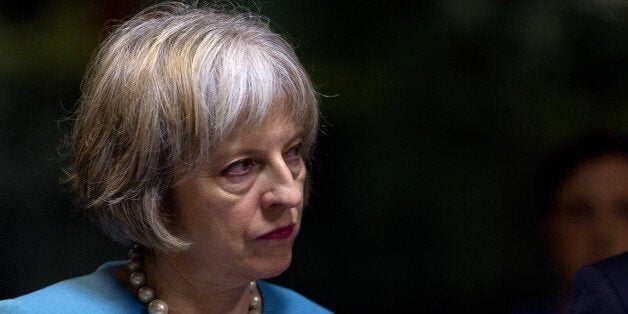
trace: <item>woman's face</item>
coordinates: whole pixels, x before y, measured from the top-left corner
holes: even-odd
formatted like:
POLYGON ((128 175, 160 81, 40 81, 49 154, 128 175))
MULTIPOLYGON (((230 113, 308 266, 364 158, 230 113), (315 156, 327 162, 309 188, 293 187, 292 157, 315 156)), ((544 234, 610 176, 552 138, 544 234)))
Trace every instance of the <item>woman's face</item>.
POLYGON ((281 273, 289 266, 292 254, 292 245, 299 230, 303 205, 304 182, 306 177, 306 169, 301 153, 302 131, 297 125, 282 118, 277 109, 268 116, 259 129, 236 132, 214 148, 202 171, 196 176, 172 188, 172 204, 176 212, 175 225, 193 245, 184 252, 187 265, 230 280, 234 278, 248 280, 272 277, 281 273))
POLYGON ((589 264, 606 257, 620 253, 628 249, 628 156, 616 154, 608 154, 585 162, 578 166, 574 170, 559 187, 555 199, 555 204, 548 220, 550 246, 558 269, 565 280, 569 282, 579 267, 589 264))

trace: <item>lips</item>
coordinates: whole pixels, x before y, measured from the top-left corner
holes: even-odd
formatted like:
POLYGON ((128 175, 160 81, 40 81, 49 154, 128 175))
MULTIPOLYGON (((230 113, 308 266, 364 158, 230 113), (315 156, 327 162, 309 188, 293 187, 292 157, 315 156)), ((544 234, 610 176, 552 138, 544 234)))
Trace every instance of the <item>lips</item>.
POLYGON ((291 236, 294 231, 294 225, 289 225, 282 227, 278 228, 259 237, 258 238, 258 239, 265 240, 278 240, 285 239, 291 236))

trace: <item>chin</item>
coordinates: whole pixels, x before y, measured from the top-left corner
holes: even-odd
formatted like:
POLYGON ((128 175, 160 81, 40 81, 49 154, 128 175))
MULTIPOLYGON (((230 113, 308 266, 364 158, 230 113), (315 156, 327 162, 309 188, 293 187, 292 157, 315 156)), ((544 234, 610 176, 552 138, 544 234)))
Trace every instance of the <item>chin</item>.
POLYGON ((262 268, 263 269, 261 274, 260 279, 264 279, 274 277, 279 275, 289 268, 291 262, 292 256, 291 252, 282 256, 277 256, 270 259, 264 261, 262 268))

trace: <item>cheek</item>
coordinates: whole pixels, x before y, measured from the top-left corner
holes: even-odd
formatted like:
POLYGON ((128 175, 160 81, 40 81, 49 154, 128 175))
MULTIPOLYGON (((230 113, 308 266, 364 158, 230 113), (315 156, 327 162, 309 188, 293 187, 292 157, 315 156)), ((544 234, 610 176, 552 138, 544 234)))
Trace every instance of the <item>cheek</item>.
POLYGON ((570 262, 580 263, 586 254, 587 248, 589 244, 590 232, 588 224, 567 219, 563 219, 559 218, 551 222, 551 226, 549 230, 549 243, 552 253, 561 264, 569 264, 570 262))
POLYGON ((589 230, 591 224, 585 219, 576 219, 563 215, 558 214, 551 218, 549 223, 550 227, 550 241, 567 242, 577 242, 588 236, 589 230))
POLYGON ((618 254, 627 250, 628 250, 628 222, 623 221, 616 226, 616 230, 614 234, 610 239, 613 243, 612 250, 611 254, 618 254))
POLYGON ((235 196, 230 194, 222 193, 215 193, 210 196, 203 198, 196 209, 191 211, 187 218, 195 227, 195 231, 203 236, 207 236, 211 235, 218 238, 223 238, 227 240, 233 240, 241 238, 247 234, 254 225, 258 214, 262 214, 257 209, 257 199, 250 193, 235 196))
POLYGON ((589 245, 590 241, 588 232, 584 231, 586 227, 575 225, 558 227, 550 239, 551 252, 556 270, 564 280, 570 280, 579 268, 588 262, 590 253, 589 245))
POLYGON ((194 238, 197 233, 207 233, 222 227, 221 220, 224 220, 229 207, 236 202, 233 200, 226 199, 209 187, 198 184, 189 184, 179 186, 172 191, 172 205, 175 217, 175 226, 184 234, 189 237, 194 238))

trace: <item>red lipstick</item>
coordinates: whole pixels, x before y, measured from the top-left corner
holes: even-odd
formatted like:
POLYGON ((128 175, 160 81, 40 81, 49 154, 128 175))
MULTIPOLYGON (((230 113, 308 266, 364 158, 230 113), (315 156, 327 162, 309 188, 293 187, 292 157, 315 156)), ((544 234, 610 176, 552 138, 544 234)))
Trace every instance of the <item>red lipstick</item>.
POLYGON ((278 228, 259 237, 258 238, 258 239, 265 240, 278 240, 285 239, 291 236, 294 230, 294 225, 289 225, 282 227, 278 228))

